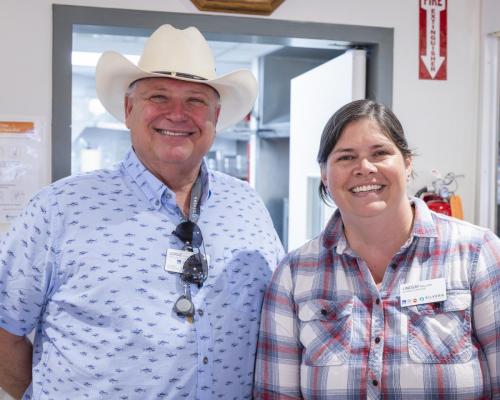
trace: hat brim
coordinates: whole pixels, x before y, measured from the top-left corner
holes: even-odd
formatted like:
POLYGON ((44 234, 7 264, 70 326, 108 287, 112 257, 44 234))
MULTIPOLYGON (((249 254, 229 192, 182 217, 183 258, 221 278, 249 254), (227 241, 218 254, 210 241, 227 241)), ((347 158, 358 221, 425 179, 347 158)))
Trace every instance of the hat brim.
POLYGON ((251 111, 257 95, 257 83, 252 73, 247 70, 238 70, 211 80, 200 80, 149 72, 138 67, 121 54, 109 50, 101 56, 96 67, 96 89, 98 98, 109 113, 122 122, 125 122, 124 96, 131 83, 140 79, 155 77, 168 78, 205 84, 212 87, 219 93, 221 109, 217 124, 217 131, 222 130, 240 121, 251 111))

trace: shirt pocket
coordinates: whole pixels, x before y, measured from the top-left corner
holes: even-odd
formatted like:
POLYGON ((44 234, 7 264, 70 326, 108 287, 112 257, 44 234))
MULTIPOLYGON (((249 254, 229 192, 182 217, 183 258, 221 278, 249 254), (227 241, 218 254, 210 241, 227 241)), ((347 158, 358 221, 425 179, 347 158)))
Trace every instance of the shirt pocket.
POLYGON ((352 298, 342 300, 339 299, 335 301, 319 299, 305 301, 298 304, 299 332, 300 340, 303 346, 303 364, 311 366, 343 365, 348 359, 351 345, 352 323, 352 298))
POLYGON ((418 363, 438 363, 443 364, 468 362, 471 358, 472 353, 471 330, 471 295, 469 291, 452 291, 447 293, 447 299, 439 303, 431 303, 407 307, 408 319, 408 348, 410 359, 418 363))

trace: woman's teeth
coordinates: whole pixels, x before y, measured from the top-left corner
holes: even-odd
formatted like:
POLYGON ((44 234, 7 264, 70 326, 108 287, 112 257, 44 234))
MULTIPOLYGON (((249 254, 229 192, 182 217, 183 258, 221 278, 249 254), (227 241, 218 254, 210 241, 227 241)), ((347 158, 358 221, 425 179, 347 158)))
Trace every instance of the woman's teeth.
POLYGON ((376 190, 378 190, 382 188, 382 185, 362 185, 364 186, 359 186, 352 189, 350 190, 355 193, 366 192, 376 190))

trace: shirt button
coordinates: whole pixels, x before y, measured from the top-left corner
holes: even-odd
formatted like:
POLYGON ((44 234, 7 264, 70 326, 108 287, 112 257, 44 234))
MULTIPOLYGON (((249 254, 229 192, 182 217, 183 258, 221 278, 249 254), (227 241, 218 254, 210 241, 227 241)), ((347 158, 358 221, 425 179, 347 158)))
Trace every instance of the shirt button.
POLYGON ((375 343, 377 344, 380 343, 381 340, 380 337, 376 337, 375 339, 375 343))
POLYGON ((155 204, 157 207, 160 203, 160 201, 158 200, 157 201, 156 199, 155 204))
POLYGON ((328 315, 327 314, 327 310, 325 309, 321 309, 321 314, 324 316, 328 315))
POLYGON ((198 309, 198 312, 199 316, 203 316, 204 313, 202 309, 198 309))
POLYGON ((203 363, 206 364, 208 364, 208 357, 205 356, 203 359, 203 363))
POLYGON ((372 380, 373 387, 374 386, 378 386, 378 381, 376 380, 372 380))
POLYGON ((380 300, 378 297, 375 302, 376 302, 377 306, 378 305, 380 304, 380 300))

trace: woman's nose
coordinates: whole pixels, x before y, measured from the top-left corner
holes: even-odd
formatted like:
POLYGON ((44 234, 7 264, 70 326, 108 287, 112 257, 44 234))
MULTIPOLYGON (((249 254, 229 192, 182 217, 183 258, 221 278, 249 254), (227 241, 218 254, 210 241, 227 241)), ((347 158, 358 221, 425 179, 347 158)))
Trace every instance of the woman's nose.
POLYGON ((362 174, 373 173, 377 171, 377 169, 375 165, 367 159, 366 158, 362 158, 359 163, 356 169, 356 174, 362 174))

